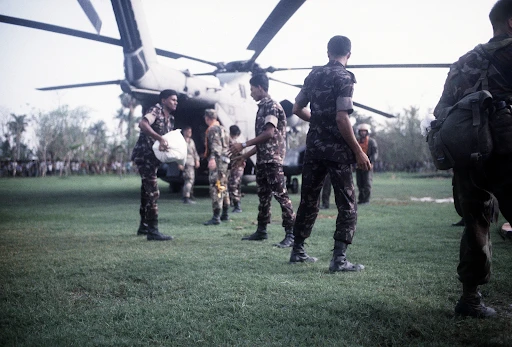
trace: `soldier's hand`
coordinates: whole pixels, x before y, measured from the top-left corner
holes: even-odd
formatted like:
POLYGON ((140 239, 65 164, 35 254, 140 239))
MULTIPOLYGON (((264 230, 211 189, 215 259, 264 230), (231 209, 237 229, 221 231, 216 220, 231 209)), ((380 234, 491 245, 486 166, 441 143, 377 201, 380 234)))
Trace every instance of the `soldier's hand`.
POLYGON ((372 166, 368 157, 363 151, 360 151, 360 152, 356 154, 357 168, 365 171, 369 171, 370 170, 372 166))
POLYGON ((168 142, 164 139, 162 139, 159 144, 159 150, 162 151, 167 151, 169 147, 168 144, 168 142))
POLYGON ((241 152, 243 148, 241 143, 235 143, 230 146, 229 151, 230 151, 232 155, 236 155, 241 152))
POLYGON ((216 169, 217 168, 215 159, 213 158, 211 158, 208 162, 208 169, 212 171, 216 169))

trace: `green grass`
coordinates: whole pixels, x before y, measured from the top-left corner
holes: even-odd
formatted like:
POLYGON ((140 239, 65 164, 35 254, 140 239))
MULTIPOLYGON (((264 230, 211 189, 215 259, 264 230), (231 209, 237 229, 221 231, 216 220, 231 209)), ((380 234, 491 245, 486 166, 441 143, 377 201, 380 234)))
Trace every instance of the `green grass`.
MULTIPOLYGON (((160 230, 175 237, 172 242, 150 242, 136 236, 140 182, 138 177, 88 177, 16 179, 0 179, 0 346, 393 346, 491 346, 512 345, 512 242, 500 239, 493 225, 492 232, 494 257, 492 281, 481 289, 486 303, 498 310, 498 318, 487 320, 465 319, 453 316, 453 308, 461 290, 456 274, 459 240, 462 228, 450 227, 458 219, 452 203, 411 201, 411 197, 450 198, 451 178, 426 178, 402 174, 376 174, 374 181, 372 204, 359 207, 358 228, 348 254, 351 261, 363 263, 367 268, 361 273, 331 274, 327 270, 333 244, 332 236, 336 217, 335 209, 322 210, 307 245, 307 252, 320 260, 313 264, 288 265, 290 249, 278 249, 271 246, 283 238, 278 201, 273 201, 273 223, 269 226, 270 240, 263 242, 242 242, 240 238, 256 229, 257 199, 254 186, 244 187, 243 214, 231 214, 232 222, 206 227, 201 224, 212 216, 206 187, 196 187, 197 205, 183 205, 178 194, 168 194, 165 182, 160 181, 160 230)), ((296 210, 300 195, 291 195, 296 210)))

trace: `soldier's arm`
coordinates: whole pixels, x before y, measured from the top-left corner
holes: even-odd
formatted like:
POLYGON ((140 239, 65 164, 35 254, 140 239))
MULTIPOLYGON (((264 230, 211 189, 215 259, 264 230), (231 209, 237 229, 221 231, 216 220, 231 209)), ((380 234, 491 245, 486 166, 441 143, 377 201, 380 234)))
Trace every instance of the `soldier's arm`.
POLYGON ((336 120, 337 126, 343 138, 350 148, 356 157, 357 167, 363 170, 368 170, 372 167, 369 159, 360 146, 354 134, 351 123, 350 124, 349 114, 353 112, 353 104, 352 100, 353 88, 353 83, 352 78, 343 77, 335 79, 334 90, 337 96, 336 101, 336 120))
POLYGON ((461 85, 461 74, 456 63, 451 67, 444 85, 443 91, 440 99, 434 110, 433 114, 437 118, 443 109, 453 106, 458 101, 457 97, 458 91, 461 85))
POLYGON ((372 146, 372 151, 370 157, 370 161, 373 163, 377 160, 378 156, 378 145, 376 140, 372 138, 370 138, 372 146))
POLYGON ((292 109, 292 113, 296 115, 303 120, 309 122, 311 117, 311 113, 307 106, 309 102, 309 99, 306 87, 306 85, 308 82, 308 78, 305 79, 304 85, 299 93, 295 98, 295 102, 292 109))
POLYGON ((151 126, 147 117, 143 117, 139 123, 139 127, 142 132, 147 135, 154 139, 155 141, 159 141, 160 145, 160 146, 159 150, 164 151, 168 149, 168 144, 166 140, 159 134, 154 131, 151 127, 151 126))

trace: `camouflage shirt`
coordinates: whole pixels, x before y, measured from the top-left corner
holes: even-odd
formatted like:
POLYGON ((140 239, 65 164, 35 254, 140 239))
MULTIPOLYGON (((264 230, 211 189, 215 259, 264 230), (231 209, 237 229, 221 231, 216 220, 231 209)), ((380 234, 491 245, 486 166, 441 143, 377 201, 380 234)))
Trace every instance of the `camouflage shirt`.
POLYGON ((197 151, 196 148, 194 140, 190 138, 187 143, 187 156, 185 164, 191 166, 195 166, 196 161, 199 161, 199 156, 197 151))
MULTIPOLYGON (((487 67, 488 61, 486 57, 477 52, 476 48, 459 58, 459 60, 452 65, 445 83, 443 93, 437 106, 434 111, 434 116, 438 116, 444 108, 453 106, 465 95, 466 91, 474 86, 480 77, 482 69, 487 67)), ((512 38, 503 35, 492 38, 488 43, 482 45, 482 48, 490 54, 496 61, 500 68, 504 73, 508 72, 510 77, 510 71, 512 71, 512 38)), ((495 67, 491 65, 488 70, 487 75, 489 91, 496 100, 505 100, 512 95, 512 85, 506 82, 503 76, 500 75, 495 67)))
POLYGON ((354 154, 343 138, 337 126, 336 117, 338 111, 345 111, 350 115, 353 111, 352 97, 355 80, 354 75, 345 69, 343 65, 337 61, 331 61, 323 67, 314 68, 306 78, 302 88, 295 101, 299 106, 304 107, 310 102, 311 115, 310 126, 306 141, 306 156, 318 159, 325 159, 346 164, 351 164, 356 162, 354 154))
POLYGON ((206 134, 207 138, 207 152, 208 158, 215 157, 216 161, 220 160, 224 158, 228 158, 229 140, 229 136, 223 126, 219 124, 217 124, 209 127, 206 134))
POLYGON ((286 128, 287 122, 285 113, 281 105, 269 97, 266 97, 259 101, 255 124, 255 134, 257 136, 264 132, 266 124, 271 123, 274 127, 274 133, 272 137, 265 142, 256 145, 257 151, 257 164, 261 164, 274 163, 282 165, 286 151, 286 128))
MULTIPOLYGON (((155 141, 152 137, 141 131, 137 142, 133 150, 131 159, 135 164, 140 165, 149 162, 158 165, 160 162, 154 154, 152 147, 155 141)), ((161 136, 174 129, 174 117, 170 114, 166 121, 163 108, 159 103, 154 106, 149 108, 145 116, 153 130, 161 136)))

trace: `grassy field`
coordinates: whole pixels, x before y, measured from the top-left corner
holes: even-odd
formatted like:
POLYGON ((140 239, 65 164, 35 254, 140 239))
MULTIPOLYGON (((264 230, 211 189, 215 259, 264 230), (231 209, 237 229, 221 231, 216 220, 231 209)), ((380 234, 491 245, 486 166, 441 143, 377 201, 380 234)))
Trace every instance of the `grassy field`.
MULTIPOLYGON (((428 178, 402 174, 379 174, 374 178, 373 203, 359 207, 359 221, 354 243, 349 249, 349 260, 366 265, 365 271, 360 273, 332 274, 328 273, 336 209, 322 210, 306 247, 309 254, 320 259, 314 264, 288 265, 290 250, 271 247, 283 238, 278 203, 273 200, 273 223, 269 225, 270 239, 263 242, 242 242, 240 238, 256 229, 257 199, 254 186, 246 187, 242 203, 243 213, 231 215, 232 221, 207 228, 201 224, 212 216, 206 187, 196 188, 197 205, 182 205, 179 195, 168 193, 166 184, 161 181, 160 230, 175 237, 171 242, 149 242, 136 234, 140 184, 139 177, 56 177, 0 180, 0 346, 367 346, 512 346, 512 242, 502 240, 497 233, 497 224, 492 230, 494 258, 492 281, 481 289, 486 303, 498 310, 498 319, 480 320, 455 317, 452 311, 462 288, 456 277, 459 240, 462 228, 450 226, 459 219, 451 202, 440 203, 416 200, 425 197, 443 199, 451 197, 451 178, 428 178)), ((300 195, 291 195, 296 210, 300 195)))

